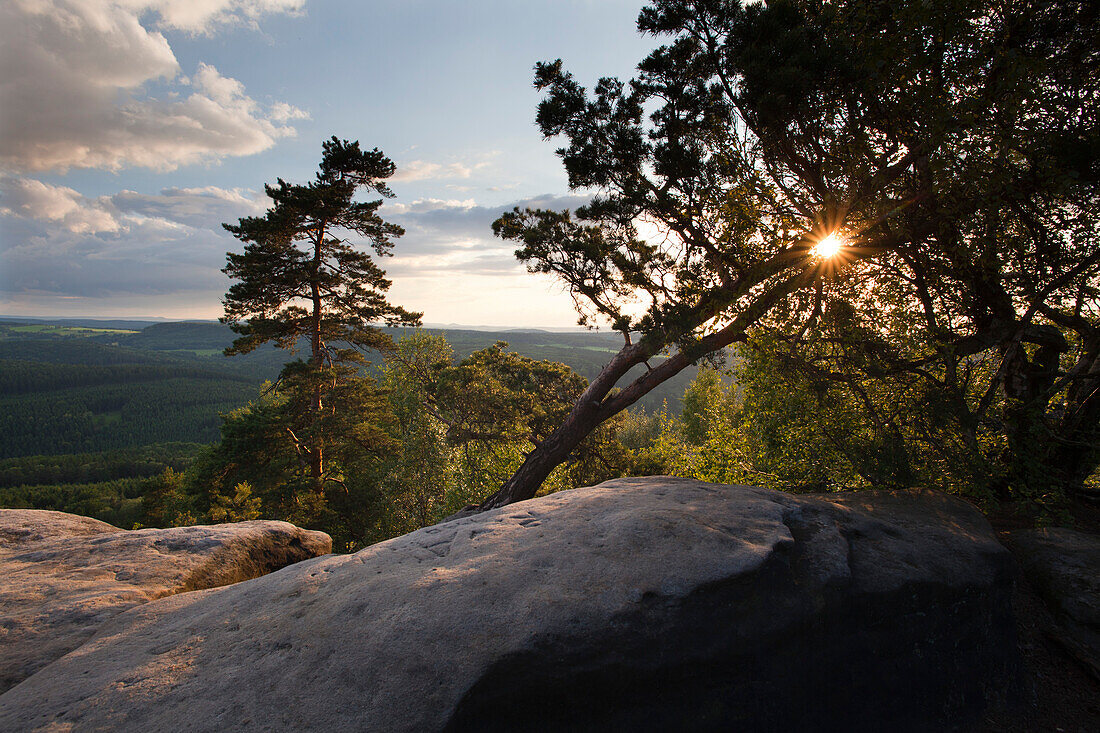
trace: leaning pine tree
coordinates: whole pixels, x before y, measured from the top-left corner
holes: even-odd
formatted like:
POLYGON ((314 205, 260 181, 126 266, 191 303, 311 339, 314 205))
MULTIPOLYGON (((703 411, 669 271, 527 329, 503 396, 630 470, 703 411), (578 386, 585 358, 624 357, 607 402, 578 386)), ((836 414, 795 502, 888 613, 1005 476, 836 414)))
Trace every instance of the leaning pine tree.
POLYGON ((291 444, 314 492, 321 494, 327 482, 342 480, 328 456, 374 450, 386 442, 382 429, 348 404, 349 398, 365 407, 375 402, 357 374, 363 350, 389 346, 390 340, 374 324, 417 324, 421 316, 391 304, 385 295, 391 283, 369 253, 359 250, 348 237, 364 240, 377 256, 387 256, 403 228, 383 220, 377 213, 383 199, 364 202, 354 201, 356 193, 366 188, 386 198, 393 195, 383 180, 394 174, 395 165, 378 150, 362 151, 357 143, 333 138, 323 144, 323 157, 314 181, 299 185, 278 179, 276 186, 264 186, 272 205, 263 216, 242 218, 237 225, 224 224, 225 228, 244 243, 244 253, 228 253, 224 272, 236 280, 224 299, 224 321, 239 335, 226 355, 245 354, 268 342, 294 352, 302 341, 308 343, 309 360, 288 363, 280 377, 280 390, 290 395, 281 431, 291 444))

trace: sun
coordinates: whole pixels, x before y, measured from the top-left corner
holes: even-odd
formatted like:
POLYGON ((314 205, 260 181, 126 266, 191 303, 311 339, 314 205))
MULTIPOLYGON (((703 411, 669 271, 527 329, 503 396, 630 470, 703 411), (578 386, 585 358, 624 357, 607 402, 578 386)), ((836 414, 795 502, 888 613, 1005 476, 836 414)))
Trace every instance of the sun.
POLYGON ((844 245, 844 240, 835 232, 820 240, 812 249, 813 254, 822 259, 827 259, 836 255, 844 245))

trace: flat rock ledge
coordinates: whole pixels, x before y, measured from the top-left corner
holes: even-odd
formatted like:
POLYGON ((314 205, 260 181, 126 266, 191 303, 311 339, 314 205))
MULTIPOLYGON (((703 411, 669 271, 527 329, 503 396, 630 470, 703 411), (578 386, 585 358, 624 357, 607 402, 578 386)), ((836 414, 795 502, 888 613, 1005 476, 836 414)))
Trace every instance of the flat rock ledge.
POLYGON ((304 530, 284 522, 258 521, 220 525, 126 531, 97 520, 54 511, 2 509, 0 517, 0 693, 8 689, 89 640, 104 623, 130 608, 171 594, 226 585, 261 576, 295 562, 331 552, 331 539, 324 533, 304 530))
POLYGON ((796 495, 651 476, 559 493, 427 528, 350 555, 312 559, 247 583, 173 596, 142 605, 107 622, 92 640, 0 696, 0 730, 180 731, 339 730, 370 731, 548 730, 929 731, 967 730, 1013 675, 1017 664, 1011 608, 1012 562, 981 515, 966 503, 935 492, 796 495))

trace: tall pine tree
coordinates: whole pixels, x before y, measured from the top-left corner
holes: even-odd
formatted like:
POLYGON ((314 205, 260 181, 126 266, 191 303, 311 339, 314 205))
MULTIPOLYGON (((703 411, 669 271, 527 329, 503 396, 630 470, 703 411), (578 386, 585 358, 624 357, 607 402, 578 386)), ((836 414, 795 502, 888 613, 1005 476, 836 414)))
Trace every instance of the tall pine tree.
MULTIPOLYGON (((326 464, 326 443, 335 439, 363 443, 364 435, 380 435, 379 431, 357 428, 342 436, 329 435, 337 405, 327 398, 346 390, 348 381, 358 379, 356 366, 364 349, 386 347, 390 341, 375 324, 418 324, 420 316, 388 302, 386 293, 391 283, 369 253, 356 248, 359 239, 379 256, 389 256, 394 239, 404 234, 402 228, 384 220, 376 213, 384 200, 355 201, 356 194, 365 188, 385 198, 394 196, 384 181, 394 173, 395 166, 380 150, 361 151, 359 143, 333 138, 323 144, 323 157, 315 179, 303 185, 280 180, 264 189, 273 204, 263 216, 242 218, 237 225, 222 225, 244 243, 244 253, 228 253, 224 272, 236 280, 224 298, 225 322, 239 335, 226 355, 247 353, 268 341, 294 352, 302 341, 308 342, 309 361, 288 364, 280 380, 299 395, 289 403, 299 405, 300 413, 286 431, 318 494, 328 480, 340 480, 326 464)), ((358 447, 371 451, 371 444, 358 447)))

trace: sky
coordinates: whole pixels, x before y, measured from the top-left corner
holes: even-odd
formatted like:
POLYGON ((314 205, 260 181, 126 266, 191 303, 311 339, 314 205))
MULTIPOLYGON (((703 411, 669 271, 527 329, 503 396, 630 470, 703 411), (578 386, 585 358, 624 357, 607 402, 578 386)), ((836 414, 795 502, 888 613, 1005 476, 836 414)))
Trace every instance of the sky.
POLYGON ((544 140, 533 122, 540 95, 532 86, 534 63, 558 58, 587 87, 603 76, 628 77, 657 40, 639 35, 634 24, 643 0, 4 0, 0 5, 0 315, 207 319, 221 316, 221 298, 231 282, 222 272, 226 251, 241 247, 220 225, 267 209, 262 185, 277 178, 306 183, 318 169, 322 141, 334 135, 383 150, 398 166, 382 215, 408 231, 382 263, 392 280, 391 302, 424 314, 424 322, 502 327, 567 327, 577 323, 570 296, 550 276, 529 274, 513 255, 514 245, 492 237, 490 222, 515 205, 573 209, 585 192, 571 192, 554 150, 562 141, 544 140))

